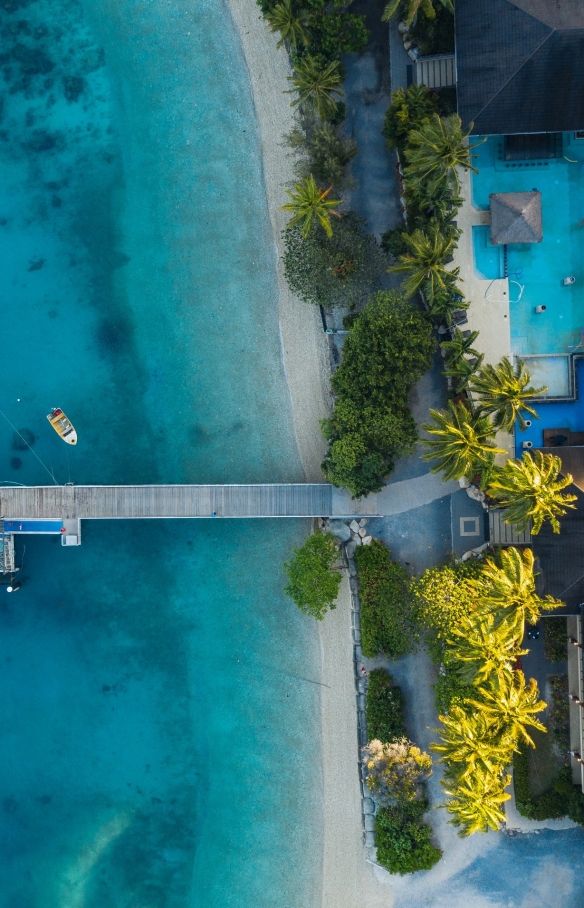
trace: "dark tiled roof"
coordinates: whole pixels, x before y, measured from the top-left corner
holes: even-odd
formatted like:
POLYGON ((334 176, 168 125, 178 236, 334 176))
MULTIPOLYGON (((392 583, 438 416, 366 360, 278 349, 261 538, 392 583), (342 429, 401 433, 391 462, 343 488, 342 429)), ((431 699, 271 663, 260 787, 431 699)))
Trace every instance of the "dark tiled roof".
POLYGON ((458 110, 465 126, 474 121, 474 134, 500 134, 554 132, 584 129, 584 0, 455 0, 458 110))
POLYGON ((542 242, 542 226, 541 193, 537 190, 525 192, 500 193, 490 194, 491 225, 490 230, 491 243, 502 245, 508 244, 537 243, 542 242))

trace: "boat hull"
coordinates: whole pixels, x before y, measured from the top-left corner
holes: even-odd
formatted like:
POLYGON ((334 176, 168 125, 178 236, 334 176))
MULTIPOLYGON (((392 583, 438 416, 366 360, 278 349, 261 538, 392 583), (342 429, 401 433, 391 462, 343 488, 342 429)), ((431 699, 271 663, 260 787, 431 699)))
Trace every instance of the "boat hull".
POLYGON ((76 445, 78 440, 76 431, 71 422, 60 408, 54 408, 47 416, 48 420, 61 439, 70 445, 76 445))

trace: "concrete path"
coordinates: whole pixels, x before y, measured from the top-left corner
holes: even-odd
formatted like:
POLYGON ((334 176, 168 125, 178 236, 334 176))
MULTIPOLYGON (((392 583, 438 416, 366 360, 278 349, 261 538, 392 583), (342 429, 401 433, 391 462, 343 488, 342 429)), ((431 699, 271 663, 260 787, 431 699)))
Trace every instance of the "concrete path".
POLYGON ((389 484, 384 490, 377 495, 377 509, 379 514, 387 517, 403 513, 428 504, 460 490, 458 482, 444 482, 440 476, 429 472, 424 475, 411 479, 389 484))

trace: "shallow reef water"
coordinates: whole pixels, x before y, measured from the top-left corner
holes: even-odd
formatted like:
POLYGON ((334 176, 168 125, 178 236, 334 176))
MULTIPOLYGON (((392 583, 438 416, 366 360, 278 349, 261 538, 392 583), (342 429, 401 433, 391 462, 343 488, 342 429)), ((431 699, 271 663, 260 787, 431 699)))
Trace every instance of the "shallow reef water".
MULTIPOLYGON (((242 54, 225 5, 219 0, 156 2, 135 0, 0 0, 0 297, 4 362, 0 411, 0 481, 24 483, 231 482, 302 480, 280 354, 274 250, 264 196, 258 138, 242 54), (80 434, 76 449, 63 445, 44 418, 51 406, 62 406, 80 434)), ((282 595, 281 562, 309 531, 308 521, 86 521, 80 548, 65 550, 54 537, 28 537, 17 542, 23 585, 16 595, 0 591, 0 908, 220 908, 307 908, 318 903, 321 837, 318 674, 320 656, 314 629, 282 595)))

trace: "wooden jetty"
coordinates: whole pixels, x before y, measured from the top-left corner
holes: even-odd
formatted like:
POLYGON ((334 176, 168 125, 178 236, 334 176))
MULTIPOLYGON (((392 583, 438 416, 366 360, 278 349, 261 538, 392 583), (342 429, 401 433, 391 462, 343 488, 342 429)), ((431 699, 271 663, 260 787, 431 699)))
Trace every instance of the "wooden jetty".
POLYGON ((87 519, 191 518, 208 518, 214 515, 221 518, 320 517, 376 515, 375 496, 362 502, 352 501, 345 490, 335 488, 328 484, 293 483, 287 484, 216 485, 114 485, 110 486, 86 485, 0 487, 0 517, 4 519, 39 519, 56 518, 64 521, 87 519))

